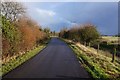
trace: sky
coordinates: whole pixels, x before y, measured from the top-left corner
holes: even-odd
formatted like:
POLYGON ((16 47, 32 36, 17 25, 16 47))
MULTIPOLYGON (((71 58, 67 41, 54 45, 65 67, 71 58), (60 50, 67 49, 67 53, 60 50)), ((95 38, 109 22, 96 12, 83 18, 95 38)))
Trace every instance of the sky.
POLYGON ((63 27, 67 27, 69 28, 75 25, 80 24, 91 23, 95 25, 96 25, 97 29, 101 34, 106 35, 114 35, 118 34, 118 3, 116 2, 24 2, 24 5, 27 9, 27 13, 30 17, 36 21, 43 27, 48 27, 53 31, 59 32, 63 27))

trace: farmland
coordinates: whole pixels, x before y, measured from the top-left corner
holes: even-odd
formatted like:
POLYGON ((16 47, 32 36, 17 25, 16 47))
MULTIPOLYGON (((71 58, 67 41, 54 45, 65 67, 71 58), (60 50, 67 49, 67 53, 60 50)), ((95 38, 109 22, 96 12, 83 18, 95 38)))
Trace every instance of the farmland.
MULTIPOLYGON (((120 37, 108 36, 102 36, 100 39, 101 44, 100 42, 99 46, 100 44, 100 50, 106 51, 106 55, 108 53, 110 56, 113 52, 114 54, 114 49, 116 46, 117 53, 116 54, 119 58, 120 56, 120 46, 119 39, 120 37)), ((93 43, 92 48, 93 46, 96 50, 97 48, 97 44, 93 43)))
POLYGON ((102 36, 102 40, 104 41, 113 42, 117 42, 120 38, 120 37, 108 36, 102 36))

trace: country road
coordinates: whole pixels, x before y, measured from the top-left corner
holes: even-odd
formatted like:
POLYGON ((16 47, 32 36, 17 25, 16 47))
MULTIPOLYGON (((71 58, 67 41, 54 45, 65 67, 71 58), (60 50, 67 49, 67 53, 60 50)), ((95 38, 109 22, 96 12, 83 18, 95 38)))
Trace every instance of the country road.
POLYGON ((5 78, 88 78, 90 77, 88 73, 85 70, 80 64, 77 58, 71 48, 64 42, 57 38, 52 38, 48 45, 44 50, 39 53, 34 57, 15 69, 4 76, 2 77, 5 78))

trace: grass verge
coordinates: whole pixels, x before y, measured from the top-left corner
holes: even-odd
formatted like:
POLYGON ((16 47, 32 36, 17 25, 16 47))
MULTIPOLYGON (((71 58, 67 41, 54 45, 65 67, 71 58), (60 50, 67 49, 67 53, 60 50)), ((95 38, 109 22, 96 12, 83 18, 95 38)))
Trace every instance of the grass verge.
POLYGON ((45 48, 48 43, 49 43, 50 39, 48 40, 43 44, 30 51, 25 53, 25 54, 17 56, 15 59, 11 59, 9 62, 2 64, 2 70, 0 67, 0 69, 2 73, 1 72, 0 77, 2 75, 3 76, 12 70, 16 68, 28 60, 36 55, 45 48))
POLYGON ((111 79, 115 78, 113 79, 119 78, 120 80, 120 64, 116 62, 114 63, 111 62, 111 59, 99 53, 100 54, 96 54, 89 52, 86 51, 86 52, 81 49, 79 49, 81 48, 77 46, 73 43, 70 43, 65 40, 63 40, 67 42, 67 43, 72 49, 76 54, 79 60, 84 67, 89 73, 93 78, 98 79, 98 78, 101 79, 109 79, 113 78, 111 79))
POLYGON ((4 64, 2 64, 2 75, 4 75, 10 71, 14 69, 23 63, 37 54, 38 54, 38 52, 42 50, 44 47, 45 49, 45 45, 41 45, 43 46, 40 46, 31 51, 26 53, 23 55, 19 56, 14 59, 13 59, 8 62, 4 64))

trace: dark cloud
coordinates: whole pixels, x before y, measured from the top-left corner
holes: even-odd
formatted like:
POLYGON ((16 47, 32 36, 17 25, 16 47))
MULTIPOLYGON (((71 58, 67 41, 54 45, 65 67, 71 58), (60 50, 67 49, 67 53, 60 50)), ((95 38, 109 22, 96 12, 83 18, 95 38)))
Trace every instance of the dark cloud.
POLYGON ((100 34, 105 34, 110 35, 117 34, 118 32, 118 3, 116 2, 60 2, 62 3, 56 2, 57 3, 51 2, 44 3, 40 2, 42 3, 32 3, 33 6, 30 7, 34 8, 33 7, 35 8, 42 9, 42 10, 47 12, 47 9, 49 14, 49 11, 55 13, 55 15, 51 17, 47 15, 38 15, 40 14, 36 15, 33 14, 35 14, 32 10, 31 17, 32 15, 34 19, 35 16, 37 17, 35 18, 37 21, 41 21, 42 23, 46 23, 45 25, 49 26, 52 29, 58 31, 64 26, 68 26, 69 27, 73 24, 71 23, 76 23, 80 24, 89 23, 87 22, 95 24, 100 32, 102 33, 100 34), (47 16, 48 18, 43 19, 42 20, 43 16, 47 16), (47 19, 49 19, 49 23, 48 21, 47 19), (39 18, 41 19, 36 19, 39 18), (62 21, 61 19, 62 17, 62 21))

